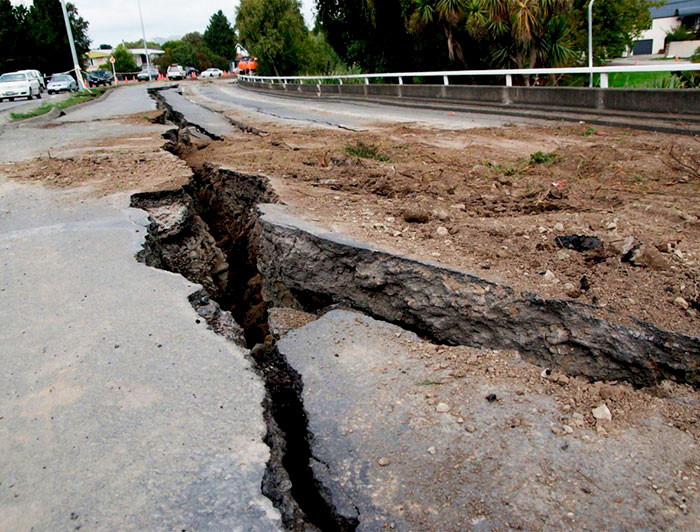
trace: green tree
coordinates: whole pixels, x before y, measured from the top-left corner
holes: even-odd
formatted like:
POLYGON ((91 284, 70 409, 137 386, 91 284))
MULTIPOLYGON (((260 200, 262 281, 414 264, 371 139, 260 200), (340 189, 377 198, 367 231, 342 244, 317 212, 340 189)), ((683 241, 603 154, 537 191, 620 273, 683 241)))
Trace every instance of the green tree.
POLYGON ((138 68, 132 55, 124 44, 119 44, 112 54, 115 59, 114 67, 117 72, 121 73, 134 72, 138 70, 138 68))
POLYGON ((262 74, 290 75, 304 70, 303 58, 308 34, 300 9, 300 2, 296 0, 241 0, 237 13, 235 26, 242 44, 251 54, 259 59, 258 72, 262 74))
POLYGON ((235 52, 236 38, 234 30, 227 18, 220 9, 210 19, 209 24, 204 33, 203 38, 205 44, 216 55, 231 59, 235 58, 235 52))
MULTIPOLYGON (((26 68, 34 68, 46 73, 65 71, 73 69, 73 63, 62 13, 61 5, 59 0, 34 0, 26 15, 26 29, 29 46, 27 56, 31 66, 27 65, 26 68)), ((75 43, 77 55, 80 59, 89 51, 90 43, 87 32, 89 23, 78 15, 77 7, 68 2, 67 9, 75 43)))
POLYGON ((462 65, 466 65, 462 48, 456 37, 456 33, 463 20, 468 4, 467 0, 413 0, 413 9, 408 22, 409 30, 414 33, 422 33, 429 25, 437 24, 444 33, 450 60, 457 59, 462 65))
MULTIPOLYGON (((316 25, 325 35, 329 43, 346 64, 360 66, 363 70, 372 72, 435 70, 463 65, 450 59, 445 53, 445 35, 437 24, 429 24, 409 33, 407 26, 415 7, 413 0, 316 0, 318 12, 316 25)), ((455 41, 468 43, 473 48, 464 28, 458 27, 454 31, 455 41)), ((478 53, 467 59, 469 63, 479 64, 478 53)))
POLYGON ((0 72, 4 72, 19 69, 18 58, 20 51, 18 47, 21 29, 16 10, 12 5, 10 0, 0 0, 0 72))
MULTIPOLYGON (((593 9, 593 36, 594 58, 596 64, 601 64, 606 60, 621 56, 623 52, 632 47, 634 42, 643 31, 651 27, 651 18, 649 8, 661 5, 664 1, 642 0, 596 0, 593 9)), ((569 15, 569 24, 575 39, 575 47, 582 53, 587 54, 588 45, 587 18, 587 9, 589 0, 574 0, 574 8, 569 15)))
MULTIPOLYGON (((575 60, 576 54, 572 46, 572 41, 565 17, 572 9, 572 0, 522 0, 515 2, 508 0, 470 0, 467 10, 466 26, 471 35, 476 38, 492 40, 492 61, 496 66, 524 68, 534 68, 544 66, 562 66, 575 60)), ((529 79, 525 77, 525 82, 529 85, 529 79)))
MULTIPOLYGON (((143 48, 143 40, 139 40, 130 42, 128 41, 123 43, 127 49, 139 49, 143 48)), ((147 45, 149 49, 161 50, 163 48, 159 44, 151 41, 147 41, 147 45)))

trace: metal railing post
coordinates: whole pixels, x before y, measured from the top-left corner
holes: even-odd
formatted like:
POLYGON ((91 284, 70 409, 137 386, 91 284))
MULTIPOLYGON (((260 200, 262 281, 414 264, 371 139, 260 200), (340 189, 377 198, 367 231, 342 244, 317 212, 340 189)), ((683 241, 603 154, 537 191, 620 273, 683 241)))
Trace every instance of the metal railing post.
POLYGON ((447 75, 443 76, 443 83, 446 87, 447 86, 449 85, 449 80, 447 75))
POLYGON ((369 78, 365 77, 364 80, 365 85, 369 85, 369 78))
POLYGON ((339 81, 339 85, 343 85, 343 80, 344 79, 340 78, 337 80, 339 81))
POLYGON ((403 78, 400 76, 399 75, 398 82, 399 80, 399 85, 403 85, 403 78))
POLYGON ((506 86, 508 87, 512 87, 512 76, 511 74, 507 74, 506 77, 506 86))
POLYGON ((608 74, 606 73, 601 73, 600 76, 600 87, 603 88, 608 88, 608 74))
POLYGON ((592 70, 593 66, 593 36, 592 15, 592 11, 595 0, 590 0, 588 7, 588 64, 590 71, 589 87, 593 87, 593 72, 592 70))

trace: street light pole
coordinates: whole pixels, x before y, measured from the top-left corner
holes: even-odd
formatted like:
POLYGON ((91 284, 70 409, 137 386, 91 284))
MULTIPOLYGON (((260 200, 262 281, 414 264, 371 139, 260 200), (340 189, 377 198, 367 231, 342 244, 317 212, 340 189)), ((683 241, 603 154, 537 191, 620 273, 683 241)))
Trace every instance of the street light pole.
POLYGON ((137 0, 142 31, 143 42, 147 65, 148 71, 148 78, 150 83, 152 80, 151 69, 150 56, 149 56, 144 25, 143 20, 141 7, 140 0, 137 0))
MULTIPOLYGON (((590 69, 594 68, 593 67, 593 36, 592 15, 592 11, 595 0, 590 0, 588 7, 588 64, 590 69)), ((589 87, 593 87, 593 73, 591 69, 589 83, 589 87)))
POLYGON ((77 78, 76 80, 82 91, 86 89, 81 72, 78 60, 71 26, 65 3, 65 0, 61 0, 61 5, 65 23, 67 31, 68 39, 71 50, 75 73, 77 78))

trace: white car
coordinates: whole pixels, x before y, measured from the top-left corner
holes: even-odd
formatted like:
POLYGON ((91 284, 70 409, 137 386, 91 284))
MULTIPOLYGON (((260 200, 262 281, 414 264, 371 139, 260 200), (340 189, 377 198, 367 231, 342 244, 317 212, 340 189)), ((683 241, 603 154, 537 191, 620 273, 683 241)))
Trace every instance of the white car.
POLYGON ((204 71, 200 76, 201 78, 212 77, 220 77, 223 75, 223 71, 217 68, 209 68, 204 71))
POLYGON ((7 98, 11 101, 18 97, 24 97, 31 99, 34 97, 41 98, 41 87, 39 81, 35 78, 24 72, 16 72, 14 73, 7 73, 0 76, 0 102, 7 98))
POLYGON ((75 80, 72 76, 65 74, 57 74, 52 76, 47 86, 47 90, 48 94, 57 93, 64 91, 68 91, 70 92, 79 90, 77 84, 75 80))
POLYGON ((39 83, 41 87, 41 91, 46 90, 46 83, 44 78, 41 73, 37 70, 19 70, 21 71, 17 71, 17 73, 25 73, 32 77, 36 78, 39 83))
POLYGON ((183 67, 177 64, 173 64, 168 67, 167 72, 167 78, 170 80, 181 80, 185 79, 185 71, 183 67))

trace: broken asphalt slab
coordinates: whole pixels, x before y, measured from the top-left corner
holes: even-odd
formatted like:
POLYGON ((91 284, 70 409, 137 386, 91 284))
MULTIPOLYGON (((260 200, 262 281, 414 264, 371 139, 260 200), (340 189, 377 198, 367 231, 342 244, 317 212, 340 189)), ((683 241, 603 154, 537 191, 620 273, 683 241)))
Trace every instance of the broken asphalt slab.
POLYGON ((178 88, 159 90, 160 95, 164 100, 166 105, 174 112, 182 116, 187 123, 194 125, 213 138, 238 136, 240 132, 235 126, 220 113, 212 111, 193 102, 183 96, 178 88))
MULTIPOLYGON (((553 432, 566 408, 542 391, 523 391, 524 373, 540 372, 513 354, 499 353, 500 360, 508 358, 512 371, 508 378, 499 378, 502 369, 488 368, 455 378, 435 361, 437 347, 400 328, 353 312, 335 310, 281 338, 276 348, 298 375, 300 393, 308 418, 313 473, 325 489, 329 502, 343 518, 359 520, 358 530, 553 530, 585 530, 694 529, 700 505, 692 486, 686 502, 678 506, 668 499, 685 492, 675 486, 678 471, 689 469, 687 461, 699 455, 693 437, 650 415, 643 425, 620 430, 615 436, 599 437, 590 426, 553 432)), ((474 367, 486 352, 473 349, 474 367)))
POLYGON ((133 258, 142 246, 148 223, 145 212, 127 208, 129 197, 86 198, 76 191, 60 192, 1 180, 0 185, 0 368, 0 529, 50 531, 80 528, 87 530, 277 530, 281 526, 278 513, 260 491, 269 451, 263 441, 266 431, 261 404, 265 393, 262 381, 252 370, 245 351, 211 331, 190 305, 186 297, 200 288, 176 275, 146 267, 133 258))

